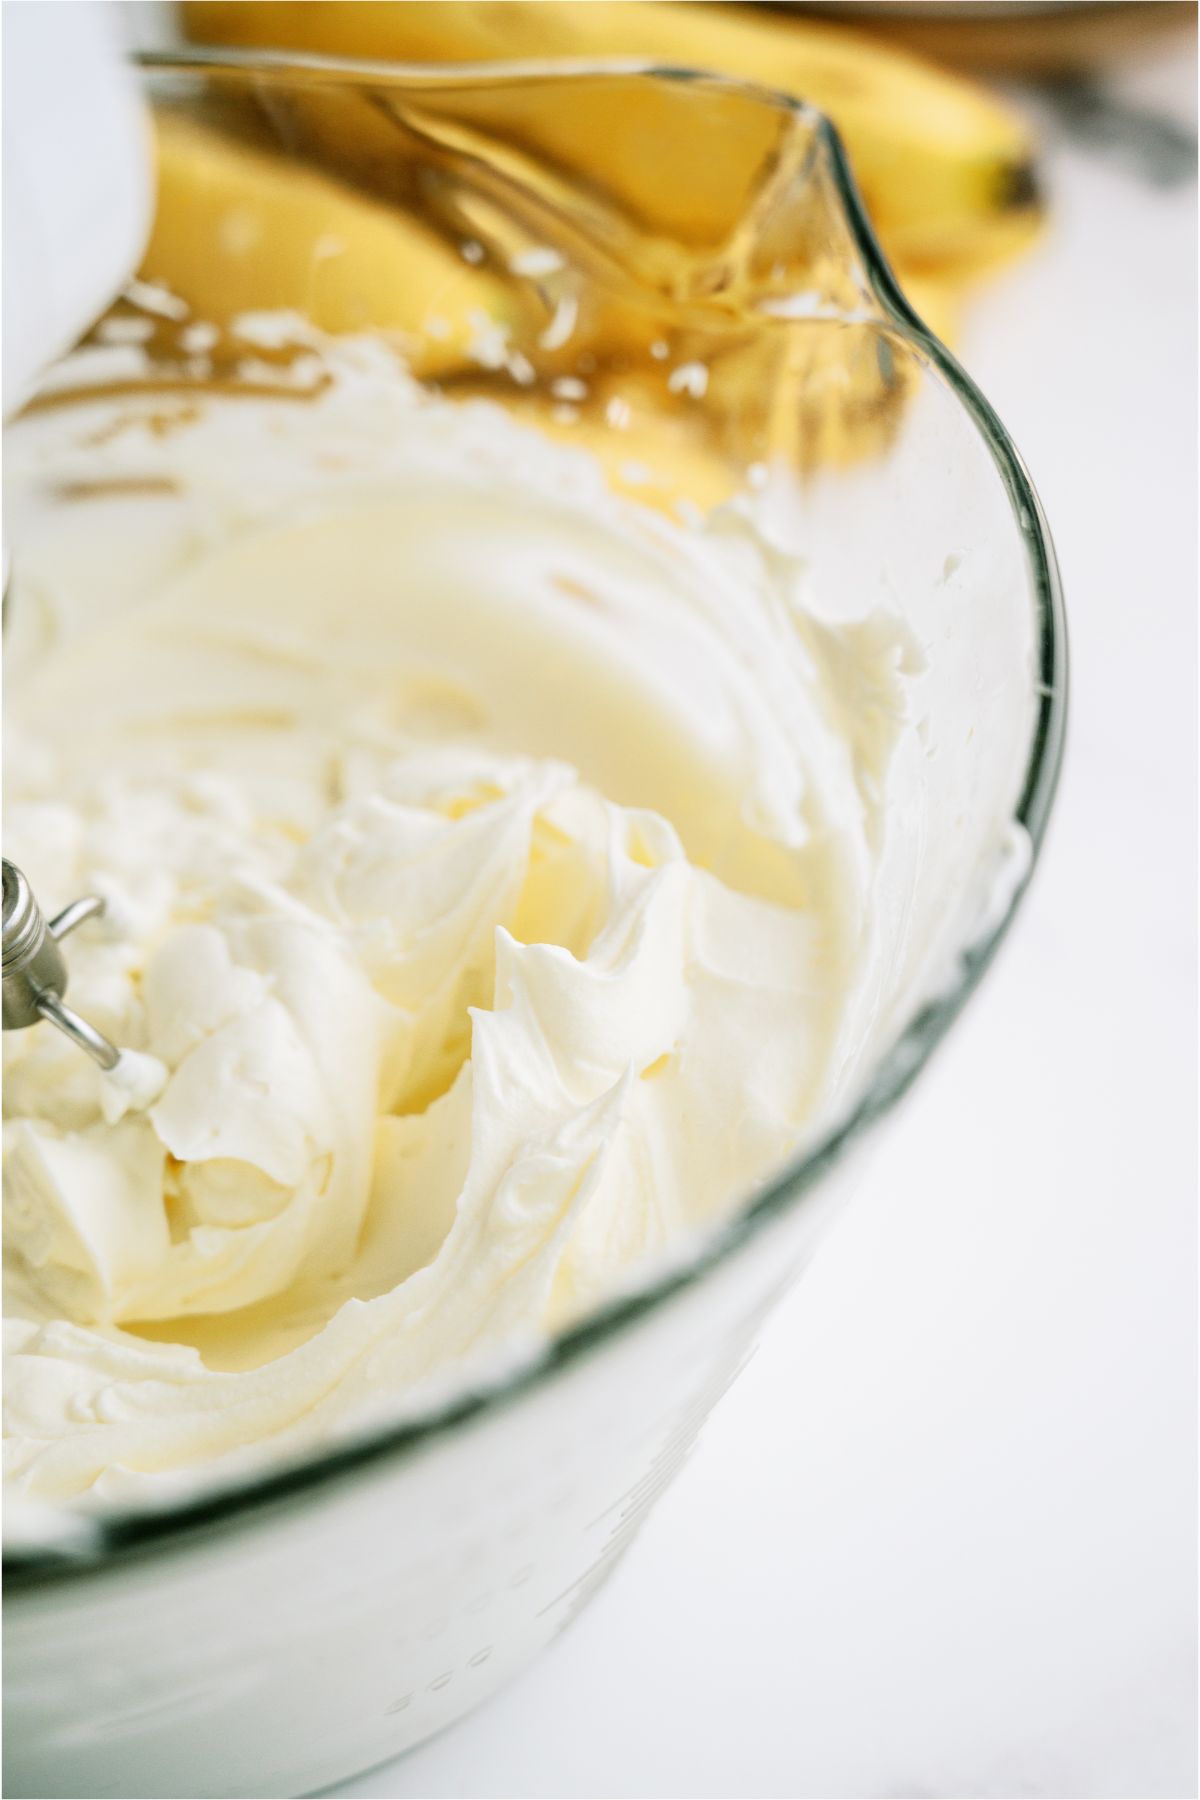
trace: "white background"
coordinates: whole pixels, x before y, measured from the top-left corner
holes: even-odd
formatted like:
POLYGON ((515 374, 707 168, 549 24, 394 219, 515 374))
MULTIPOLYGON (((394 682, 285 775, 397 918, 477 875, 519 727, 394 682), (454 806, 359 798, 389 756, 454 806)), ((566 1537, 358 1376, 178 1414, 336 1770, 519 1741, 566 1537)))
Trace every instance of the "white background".
MULTIPOLYGON (((1067 765, 1048 850, 1022 918, 984 989, 910 1102, 854 1210, 773 1321, 756 1356, 607 1588, 558 1646, 491 1705, 400 1762, 337 1791, 358 1796, 1182 1795, 1195 1790, 1195 1454, 1196 202, 1194 185, 1155 190, 1108 150, 1076 148, 1042 109, 1054 222, 1044 246, 980 298, 971 316, 963 356, 1024 450, 1055 530, 1067 589, 1074 665, 1067 765)), ((1185 50, 1127 73, 1123 91, 1194 119, 1195 66, 1185 50)))

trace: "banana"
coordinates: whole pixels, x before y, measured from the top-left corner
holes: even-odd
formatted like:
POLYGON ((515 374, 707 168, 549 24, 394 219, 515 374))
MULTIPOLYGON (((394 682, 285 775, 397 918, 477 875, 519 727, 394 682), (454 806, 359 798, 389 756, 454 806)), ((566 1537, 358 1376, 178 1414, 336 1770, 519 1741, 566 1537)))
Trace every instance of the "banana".
MULTIPOLYGON (((408 179, 420 160, 404 142, 405 120, 383 116, 352 93, 334 92, 326 106, 298 96, 285 124, 287 140, 339 169, 345 181, 302 159, 281 157, 167 110, 155 115, 160 204, 141 273, 185 298, 194 316, 222 327, 241 312, 293 308, 330 333, 369 328, 396 331, 413 372, 464 394, 494 392, 552 436, 594 450, 614 485, 668 510, 686 498, 708 507, 732 491, 744 466, 780 454, 802 469, 846 463, 887 449, 915 377, 911 358, 881 356, 874 326, 782 318, 772 326, 736 309, 723 316, 601 292, 591 297, 585 280, 573 326, 562 345, 544 349, 546 318, 554 314, 554 282, 518 280, 504 265, 511 247, 492 241, 487 263, 464 263, 446 219, 421 214, 421 184, 408 179), (529 387, 515 383, 510 364, 481 368, 480 333, 498 329, 521 354, 529 387), (406 202, 405 210, 359 190, 374 165, 376 180, 406 202), (702 384, 698 390, 676 378, 689 364, 702 384), (657 340, 665 317, 673 320, 670 348, 657 340)), ((942 272, 914 274, 910 285, 915 309, 939 335, 947 335, 962 287, 942 272)), ((837 253, 818 246, 809 254, 809 274, 824 294, 851 280, 837 253)), ((241 353, 234 342, 212 353, 217 374, 241 353)), ((574 281, 569 257, 561 281, 574 281)), ((792 250, 805 255, 803 232, 792 250)))
MULTIPOLYGON (((847 28, 792 17, 772 19, 756 9, 652 0, 525 3, 492 0, 429 4, 424 0, 190 0, 184 7, 185 30, 195 41, 292 48, 351 56, 446 63, 497 59, 639 57, 674 67, 688 66, 757 81, 808 101, 828 113, 844 137, 863 195, 889 256, 917 271, 956 263, 979 268, 1015 254, 1036 232, 1039 216, 1031 142, 1021 122, 991 96, 963 79, 847 28)), ((565 117, 560 110, 545 146, 577 169, 638 153, 638 140, 653 136, 656 161, 653 177, 664 196, 689 197, 697 220, 727 217, 732 165, 739 161, 736 142, 719 167, 709 158, 699 167, 692 141, 655 126, 664 103, 661 89, 623 87, 590 99, 565 117)))
POLYGON ((159 200, 152 235, 143 259, 142 274, 183 298, 197 317, 221 326, 241 312, 280 308, 297 310, 329 333, 371 328, 402 333, 413 372, 428 379, 467 361, 483 322, 517 324, 517 293, 512 283, 466 264, 454 249, 421 229, 404 214, 357 193, 318 171, 282 160, 166 112, 154 115, 159 200))

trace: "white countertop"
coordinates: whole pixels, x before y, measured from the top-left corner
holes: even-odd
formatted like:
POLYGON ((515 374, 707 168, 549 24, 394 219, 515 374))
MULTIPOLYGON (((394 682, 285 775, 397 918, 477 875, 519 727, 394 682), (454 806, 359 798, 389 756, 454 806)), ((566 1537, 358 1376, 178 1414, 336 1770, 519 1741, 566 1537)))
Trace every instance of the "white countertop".
MULTIPOLYGON (((978 301, 963 357, 1013 432, 1045 500, 1061 556, 1071 624, 1072 700, 1066 773, 1045 859, 1013 936, 977 1000, 912 1098, 853 1210, 772 1321, 757 1356, 704 1431, 699 1447, 606 1588, 567 1636, 491 1705, 401 1761, 336 1791, 357 1796, 1181 1795, 1195 1792, 1196 1388, 1196 187, 1155 187, 1107 150, 1065 142, 1050 110, 1043 112, 1054 217, 1045 245, 978 301)), ((1179 53, 1128 74, 1125 92, 1194 118, 1195 64, 1179 53)))

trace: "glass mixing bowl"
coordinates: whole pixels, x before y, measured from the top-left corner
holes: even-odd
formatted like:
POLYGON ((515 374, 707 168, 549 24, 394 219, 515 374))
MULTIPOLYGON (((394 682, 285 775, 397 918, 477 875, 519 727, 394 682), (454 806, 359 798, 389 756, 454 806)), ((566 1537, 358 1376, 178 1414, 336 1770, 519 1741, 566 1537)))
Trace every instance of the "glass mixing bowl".
MULTIPOLYGON (((885 871, 891 945, 880 1003, 891 1043, 853 1110, 710 1237, 557 1339, 540 1360, 423 1416, 173 1508, 106 1515, 73 1537, 15 1547, 6 1582, 6 1789, 21 1794, 300 1794, 397 1754, 478 1704, 566 1626, 605 1579, 745 1359, 765 1311, 805 1263, 885 1121, 969 997, 1010 921, 1047 823, 1062 748, 1065 633, 1055 559, 1039 501, 1000 421, 900 295, 865 217, 834 131, 815 112, 769 92, 673 69, 512 67, 445 72, 204 53, 144 59, 141 72, 157 118, 161 196, 144 278, 95 335, 100 348, 136 335, 152 355, 133 387, 267 393, 303 405, 305 368, 289 348, 247 350, 235 322, 247 309, 295 308, 326 328, 395 336, 418 374, 450 395, 486 395, 547 434, 584 445, 648 505, 705 508, 788 467, 814 585, 834 608, 883 590, 930 651, 916 688, 924 750, 911 772, 911 821, 885 871)), ((88 397, 58 386, 35 404, 65 407, 88 397)), ((97 355, 95 384, 113 383, 111 359, 97 355)), ((16 622, 37 637, 36 596, 16 622)), ((20 517, 8 527, 20 567, 20 517)))

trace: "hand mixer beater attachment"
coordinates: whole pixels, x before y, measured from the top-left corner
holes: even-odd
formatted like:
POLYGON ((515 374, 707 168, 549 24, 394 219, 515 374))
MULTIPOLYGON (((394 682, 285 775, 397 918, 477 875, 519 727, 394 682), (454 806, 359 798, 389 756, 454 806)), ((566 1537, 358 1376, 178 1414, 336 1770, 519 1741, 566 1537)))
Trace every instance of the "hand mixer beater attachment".
POLYGON ((69 976, 60 941, 85 921, 104 912, 104 900, 97 896, 80 898, 46 922, 25 876, 13 863, 3 859, 3 1030, 22 1029, 43 1019, 53 1024, 107 1071, 115 1068, 121 1056, 116 1046, 62 1001, 69 976))

